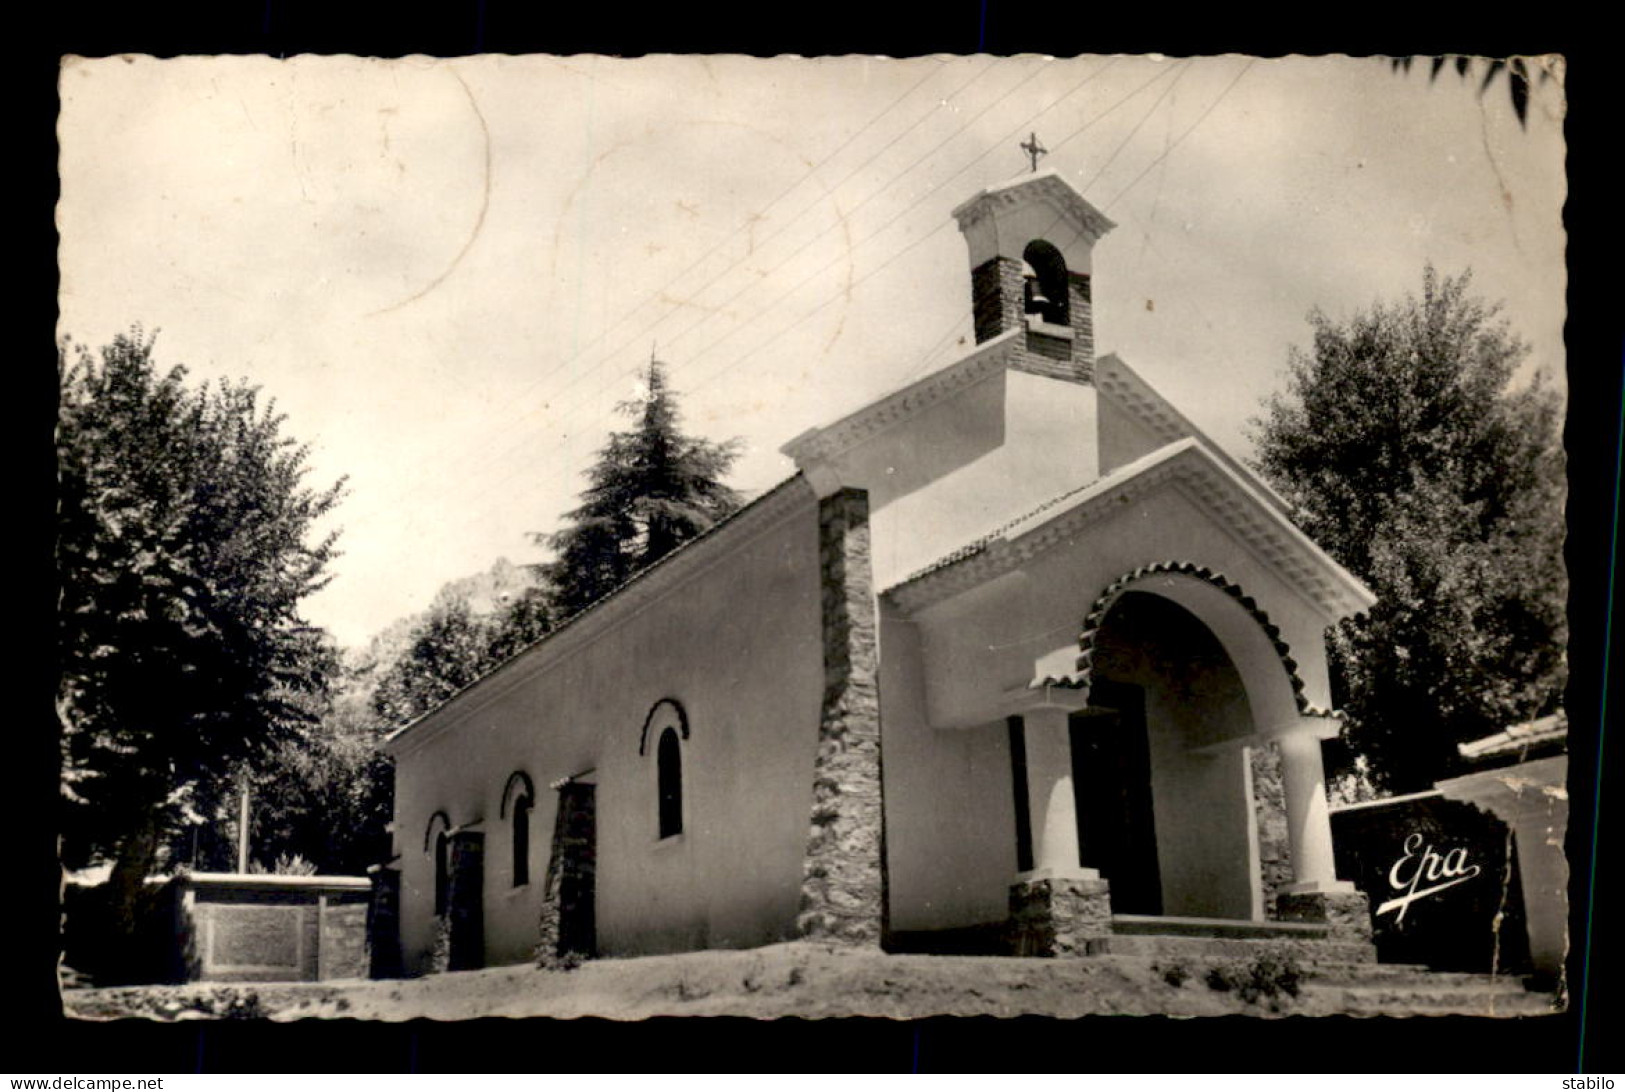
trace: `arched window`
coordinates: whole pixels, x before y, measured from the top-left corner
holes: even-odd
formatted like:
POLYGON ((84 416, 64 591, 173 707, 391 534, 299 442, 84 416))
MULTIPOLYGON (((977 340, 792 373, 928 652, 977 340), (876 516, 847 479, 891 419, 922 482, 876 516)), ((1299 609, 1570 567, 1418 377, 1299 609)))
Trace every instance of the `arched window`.
POLYGON ((512 864, 513 886, 518 887, 529 883, 529 833, 532 802, 528 796, 520 798, 515 802, 512 819, 512 848, 513 860, 512 864))
POLYGON ((523 886, 529 883, 530 824, 535 798, 534 788, 529 776, 522 771, 515 771, 509 778, 503 793, 500 815, 510 821, 512 858, 511 863, 512 886, 523 886))
POLYGON ((665 839, 680 834, 683 828, 682 771, 682 742, 689 738, 689 725, 685 710, 674 699, 666 698, 654 704, 645 720, 640 738, 639 755, 647 754, 650 741, 655 740, 658 829, 658 838, 665 839))
POLYGON ((657 746, 659 837, 664 839, 681 833, 683 828, 682 797, 681 746, 677 731, 674 727, 668 727, 662 732, 657 746))
POLYGON ((1025 287, 1025 311, 1050 324, 1065 326, 1070 323, 1069 280, 1065 258, 1055 246, 1043 240, 1034 240, 1027 245, 1023 252, 1025 287))
POLYGON ((449 884, 449 842, 450 824, 448 816, 443 812, 437 812, 430 818, 425 837, 425 852, 431 855, 433 872, 434 912, 437 916, 447 912, 449 884))

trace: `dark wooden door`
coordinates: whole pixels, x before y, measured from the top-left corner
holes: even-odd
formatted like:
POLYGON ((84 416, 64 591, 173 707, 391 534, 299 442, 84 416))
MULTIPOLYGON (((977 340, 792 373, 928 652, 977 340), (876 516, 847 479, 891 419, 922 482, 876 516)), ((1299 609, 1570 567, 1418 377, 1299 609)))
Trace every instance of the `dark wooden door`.
POLYGON ((1151 790, 1151 773, 1143 688, 1096 678, 1091 687, 1090 710, 1074 715, 1071 721, 1072 761, 1078 820, 1081 864, 1099 869, 1110 884, 1111 905, 1114 913, 1156 915, 1163 912, 1151 790))

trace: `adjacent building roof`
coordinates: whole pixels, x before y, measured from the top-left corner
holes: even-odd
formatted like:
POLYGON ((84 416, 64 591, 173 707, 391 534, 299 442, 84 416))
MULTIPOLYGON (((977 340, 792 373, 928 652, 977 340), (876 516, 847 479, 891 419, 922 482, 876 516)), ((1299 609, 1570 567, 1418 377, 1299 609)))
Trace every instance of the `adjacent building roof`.
POLYGON ((1560 711, 1549 716, 1513 726, 1492 735, 1458 745, 1458 752, 1469 761, 1482 762, 1514 756, 1521 761, 1535 754, 1561 749, 1566 746, 1567 727, 1566 712, 1560 711))

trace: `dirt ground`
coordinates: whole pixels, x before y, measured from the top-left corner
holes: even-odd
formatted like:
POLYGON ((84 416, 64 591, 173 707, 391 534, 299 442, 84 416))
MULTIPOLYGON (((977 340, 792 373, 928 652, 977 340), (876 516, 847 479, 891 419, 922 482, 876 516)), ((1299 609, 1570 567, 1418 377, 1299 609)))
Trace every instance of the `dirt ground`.
POLYGON ((69 1015, 92 1020, 135 1016, 163 1020, 257 1018, 284 1021, 338 1016, 393 1021, 422 1017, 441 1020, 491 1016, 599 1017, 632 1020, 661 1015, 722 1015, 759 1018, 872 1016, 909 1019, 938 1015, 1044 1015, 1064 1018, 1100 1014, 1228 1015, 1449 1014, 1535 1016, 1554 1010, 1552 996, 1526 992, 1515 980, 1377 973, 1381 968, 1300 967, 1288 960, 1194 964, 1140 960, 1117 956, 1062 960, 854 953, 802 942, 744 951, 719 951, 591 961, 569 971, 516 966, 389 981, 346 980, 317 983, 208 984, 66 990, 63 997, 69 1015))

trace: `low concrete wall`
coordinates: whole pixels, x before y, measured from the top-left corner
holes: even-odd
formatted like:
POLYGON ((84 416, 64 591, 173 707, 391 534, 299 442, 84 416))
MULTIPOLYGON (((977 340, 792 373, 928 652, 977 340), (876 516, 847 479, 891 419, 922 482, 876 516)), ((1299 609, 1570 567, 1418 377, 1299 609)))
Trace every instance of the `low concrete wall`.
POLYGON ((367 912, 370 895, 370 881, 360 877, 196 873, 176 878, 176 938, 184 954, 185 977, 195 981, 288 981, 368 977, 367 912))

